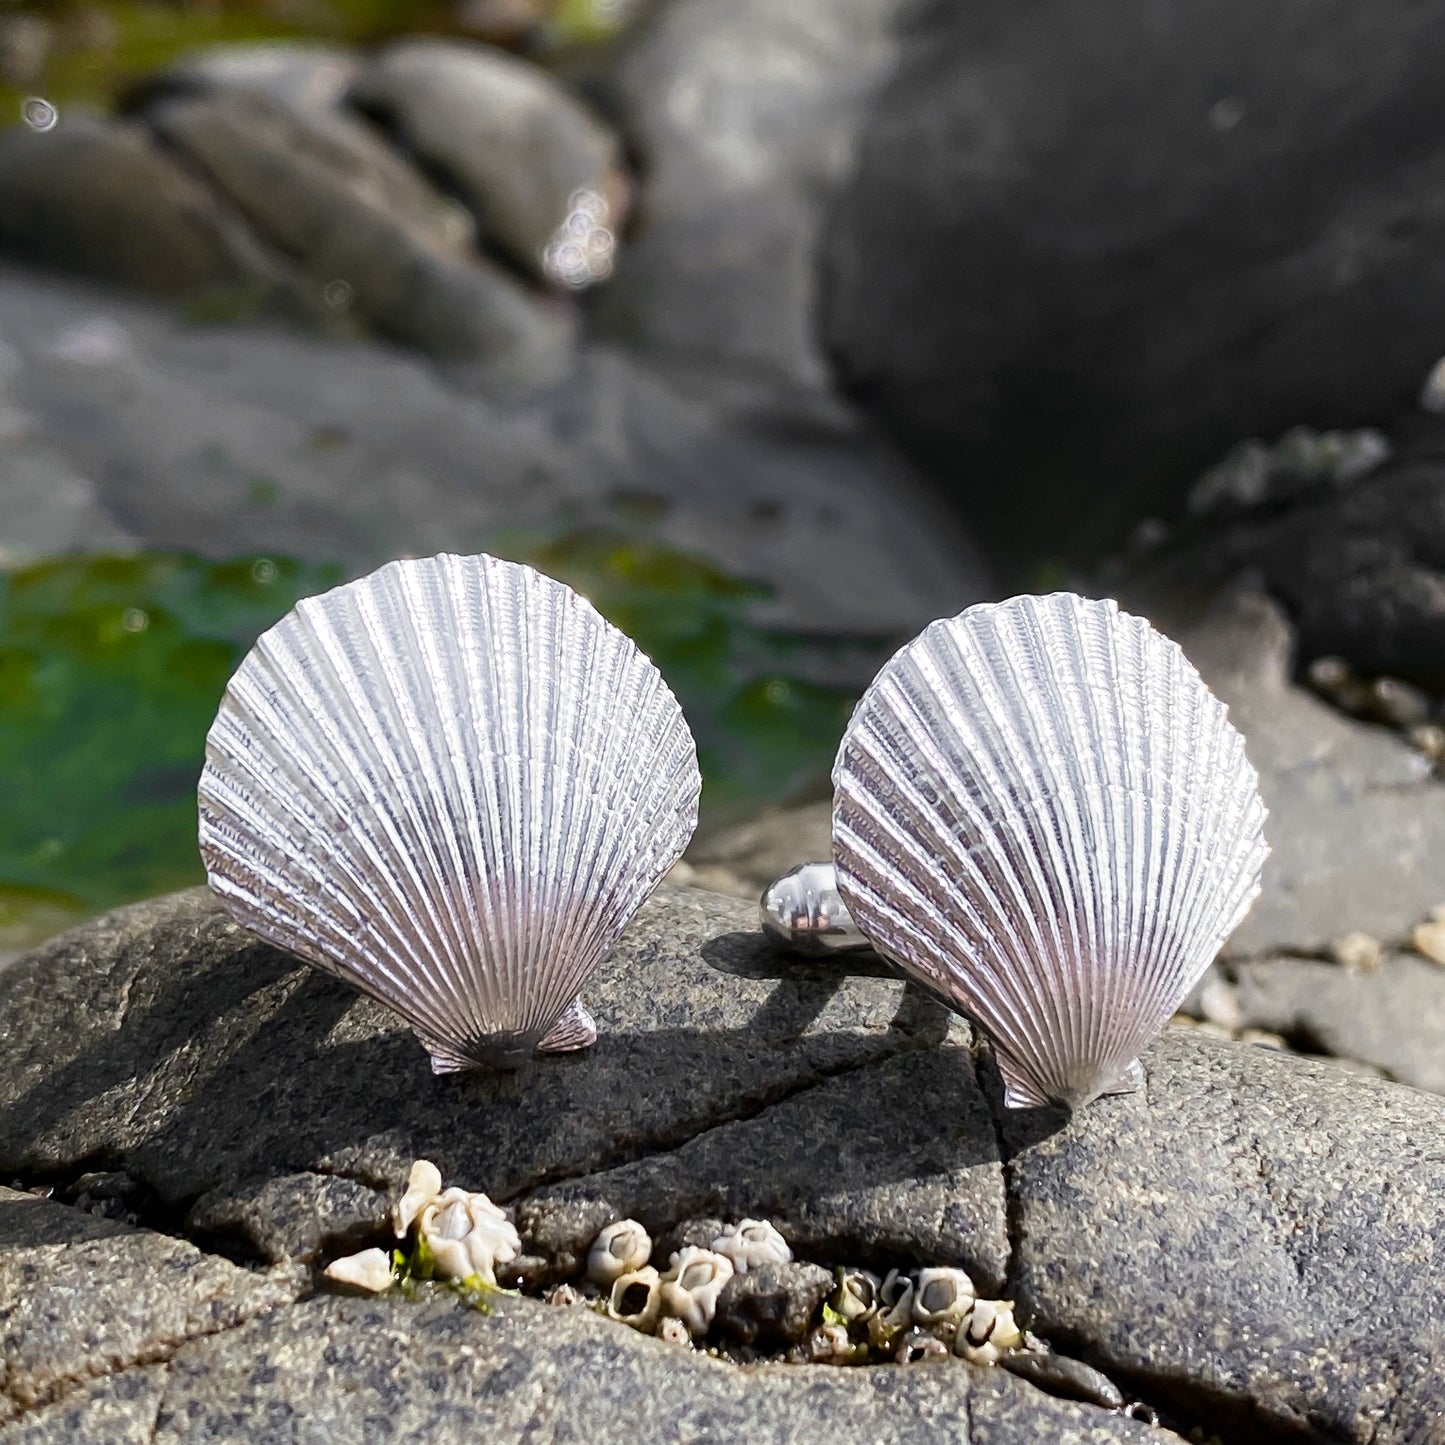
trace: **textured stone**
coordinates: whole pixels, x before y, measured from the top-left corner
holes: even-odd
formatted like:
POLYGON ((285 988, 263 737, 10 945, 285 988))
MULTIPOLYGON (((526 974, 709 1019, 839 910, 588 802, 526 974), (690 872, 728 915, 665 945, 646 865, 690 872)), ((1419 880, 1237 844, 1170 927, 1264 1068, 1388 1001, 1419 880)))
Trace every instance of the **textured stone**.
POLYGON ((855 177, 839 198, 825 235, 822 317, 843 377, 989 537, 1025 564, 1116 535, 1150 509, 1179 501, 1196 474, 1243 436, 1273 437, 1298 422, 1334 427, 1378 423, 1414 397, 1445 336, 1445 163, 1431 122, 1445 18, 1436 7, 1397 0, 1361 7, 1343 0, 1249 4, 1234 0, 1016 4, 919 0, 900 27, 900 58, 867 119, 855 177))
POLYGON ((309 1172, 264 1177, 202 1196, 187 1212, 185 1226, 189 1236, 223 1244, 235 1242, 273 1263, 293 1259, 314 1263, 322 1253, 345 1253, 379 1241, 391 1244, 391 1194, 353 1179, 309 1172))
MULTIPOLYGON (((72 932, 0 974, 0 1170, 60 1174, 102 1149, 169 1202, 210 1194, 204 1206, 213 1217, 229 1194, 236 1229, 253 1228, 257 1185, 269 1175, 340 1174, 382 1190, 396 1186, 416 1157, 433 1159, 446 1179, 504 1200, 549 1176, 573 1176, 688 1139, 706 1126, 755 1111, 830 1074, 929 1045, 941 1034, 940 1010, 919 1004, 900 982, 779 966, 753 932, 748 906, 666 885, 642 912, 584 993, 599 1027, 599 1044, 582 1054, 545 1056, 516 1074, 431 1075, 424 1050, 397 1018, 339 981, 277 953, 237 927, 202 889, 124 910, 72 932), (486 1121, 482 1127, 458 1127, 458 1118, 486 1121)), ((279 1246, 268 1237, 252 1243, 264 1256, 279 1246)))
POLYGON ((717 1301, 716 1325, 746 1345, 756 1342, 791 1344, 802 1340, 816 1321, 824 1301, 836 1288, 832 1272, 819 1266, 796 1261, 789 1263, 765 1263, 729 1279, 717 1301))
POLYGON ((1147 1054, 1148 1082, 1139 1093, 1102 1101, 1062 1127, 1016 1115, 1005 1120, 1016 1248, 1009 1287, 1024 1317, 1069 1353, 1079 1352, 1158 1406, 1171 1405, 1187 1416, 1207 1402, 1212 1431, 1229 1440, 1298 1438, 1376 1444, 1439 1441, 1445 1367, 1445 1309, 1436 1272, 1445 1237, 1445 1103, 1431 1096, 1282 1055, 1171 1029, 1147 1054))
MULTIPOLYGON (((298 1291, 294 1277, 254 1275, 179 1240, 129 1227, 42 1199, 0 1188, 0 1422, 51 1400, 78 1384, 169 1356, 185 1341, 230 1330, 248 1319, 293 1301, 298 1291)), ((111 1400, 123 1416, 130 1412, 111 1400)))
MULTIPOLYGON (((400 1300, 317 1299, 225 1337, 189 1348, 175 1358, 155 1422, 154 1445, 178 1445, 181 1441, 252 1442, 262 1421, 266 1439, 356 1442, 383 1437, 457 1445, 482 1439, 616 1442, 809 1440, 846 1436, 886 1445, 931 1445, 938 1440, 966 1440, 975 1445, 1104 1445, 1108 1442, 1167 1442, 1178 1437, 1088 1407, 1051 1398, 1010 1376, 950 1362, 935 1370, 843 1370, 774 1367, 748 1371, 653 1340, 580 1309, 556 1309, 528 1300, 499 1300, 485 1316, 439 1294, 414 1305, 400 1300)), ((74 1439, 51 1428, 27 1437, 36 1442, 74 1439)))
POLYGON ((538 1190, 518 1205, 518 1226, 541 1250, 578 1255, 595 1232, 594 1223, 627 1216, 638 1219, 657 1238, 672 1222, 692 1216, 769 1218, 795 1250, 813 1258, 865 1264, 906 1261, 961 1265, 984 1291, 998 1291, 1004 1284, 1008 1253, 1003 1188, 993 1124, 966 1048, 954 1046, 889 1061, 819 1085, 755 1116, 716 1127, 674 1150, 583 1179, 538 1190))

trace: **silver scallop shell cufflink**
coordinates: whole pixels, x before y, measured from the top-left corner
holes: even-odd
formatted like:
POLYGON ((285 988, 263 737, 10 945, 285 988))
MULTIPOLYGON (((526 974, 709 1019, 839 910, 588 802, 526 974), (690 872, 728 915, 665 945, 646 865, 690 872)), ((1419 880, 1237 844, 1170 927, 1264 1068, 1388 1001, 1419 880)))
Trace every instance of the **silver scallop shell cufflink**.
POLYGON ((578 594, 528 567, 487 556, 447 556, 390 563, 368 577, 303 602, 259 640, 230 682, 208 740, 199 792, 201 852, 212 888, 238 923, 380 1000, 408 1021, 440 1072, 521 1061, 533 1052, 583 1049, 597 1038, 580 991, 647 896, 681 855, 696 826, 701 779, 693 740, 678 703, 649 659, 578 594))
POLYGON ((1086 1104, 1101 1095, 1135 1088, 1143 1076, 1138 1054, 1168 1021, 1260 892, 1265 810, 1239 733, 1177 645, 1111 602, 1057 594, 981 605, 930 626, 886 664, 855 709, 834 768, 834 907, 825 871, 794 870, 763 896, 764 928, 794 945, 857 935, 941 1001, 979 1024, 991 1039, 1009 1107, 1086 1104))

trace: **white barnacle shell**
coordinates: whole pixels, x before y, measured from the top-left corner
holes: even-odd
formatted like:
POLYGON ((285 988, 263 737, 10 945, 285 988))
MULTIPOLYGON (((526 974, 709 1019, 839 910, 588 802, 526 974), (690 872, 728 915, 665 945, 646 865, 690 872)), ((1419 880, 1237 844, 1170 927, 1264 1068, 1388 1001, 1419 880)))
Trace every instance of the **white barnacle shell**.
POLYGON ((1159 1032, 1242 918, 1259 890, 1265 812, 1241 737, 1178 646, 1115 605, 1065 593, 977 606, 930 626, 886 664, 855 709, 835 763, 834 847, 840 893, 858 925, 879 951, 945 1003, 976 1021, 989 1034, 1012 1108, 1060 1102, 1071 1107, 1138 1085, 1140 1051, 1159 1032))
POLYGON ((954 1353, 977 1365, 993 1365, 1006 1352, 1020 1348, 1024 1343, 1024 1337, 1016 1322, 1013 1301, 977 1300, 959 1324, 953 1347, 954 1353))
POLYGON ((913 1321, 921 1327, 932 1328, 951 1323, 956 1324, 971 1309, 977 1294, 969 1276, 958 1268, 923 1268, 917 1275, 911 1303, 913 1321))
POLYGON ((695 827, 700 782, 695 746, 676 700, 648 659, 576 592, 530 568, 487 556, 444 556, 391 563, 367 577, 304 602, 261 638, 231 680, 210 734, 200 790, 200 843, 211 886, 238 922, 374 996, 408 1021, 442 1072, 587 1046, 596 1036, 578 993, 631 917, 682 852, 695 827))
POLYGON ((690 1349, 692 1345, 692 1336, 687 1326, 681 1319, 671 1316, 666 1316, 657 1321, 656 1334, 658 1338, 668 1343, 686 1346, 690 1349))
POLYGON ((657 1325, 662 1310, 659 1273, 653 1266, 646 1265, 614 1280, 606 1306, 608 1316, 645 1333, 651 1333, 657 1325))
POLYGON ((372 1293, 381 1293, 388 1289, 392 1282, 391 1260, 387 1252, 379 1248, 370 1248, 356 1254, 339 1258, 331 1262, 323 1272, 328 1279, 372 1293))
POLYGON ((505 1213, 484 1194, 471 1193, 453 1186, 423 1208, 418 1218, 418 1232, 429 1248, 439 1273, 448 1278, 463 1280, 476 1275, 489 1284, 496 1284, 495 1267, 515 1259, 520 1252, 520 1238, 505 1213))
POLYGON ((711 1250, 726 1257, 737 1273, 742 1274, 764 1263, 786 1263, 792 1260, 792 1252, 780 1232, 767 1220, 744 1219, 740 1223, 712 1241, 711 1250))
POLYGON ((413 1222, 425 1207, 436 1199, 442 1191, 442 1177, 437 1167, 428 1160, 416 1160, 412 1165, 406 1190, 397 1205, 394 1216, 394 1228, 397 1239, 405 1239, 413 1222))
POLYGON ((712 1324, 719 1295, 734 1273, 734 1266, 726 1256, 696 1247, 687 1247, 672 1256, 669 1269, 661 1278, 660 1294, 662 1311, 666 1314, 681 1319, 695 1338, 705 1335, 712 1324))
POLYGON ((634 1220, 626 1219, 608 1224, 598 1235, 589 1252, 586 1267, 587 1276, 599 1285, 610 1286, 621 1276, 636 1271, 648 1263, 652 1250, 652 1241, 643 1226, 634 1220))

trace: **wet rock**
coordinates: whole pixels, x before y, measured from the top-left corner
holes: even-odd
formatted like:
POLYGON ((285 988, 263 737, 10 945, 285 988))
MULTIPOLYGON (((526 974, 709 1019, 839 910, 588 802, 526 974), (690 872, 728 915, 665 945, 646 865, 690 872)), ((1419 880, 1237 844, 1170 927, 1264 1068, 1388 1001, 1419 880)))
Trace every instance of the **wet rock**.
MULTIPOLYGON (((63 466, 90 485, 79 510, 56 519, 47 508, 0 511, 0 545, 32 553, 63 525, 71 547, 107 547, 118 533, 146 547, 179 547, 218 557, 254 552, 337 561, 354 576, 400 554, 485 549, 505 529, 629 531, 633 503, 649 507, 648 540, 691 552, 768 589, 758 620, 806 633, 899 637, 983 594, 985 570, 968 541, 889 455, 853 428, 799 430, 766 413, 739 414, 682 396, 660 377, 613 354, 587 355, 566 390, 525 407, 458 391, 417 358, 235 323, 224 328, 187 326, 135 300, 0 267, 0 330, 22 362, 9 392, 28 419, 27 448, 42 449, 48 472, 63 466), (66 339, 102 331, 119 340, 83 362, 57 355, 66 339)), ((813 680, 862 686, 881 660, 875 647, 825 654, 830 672, 813 680)))
POLYGON ((237 216, 227 213, 199 182, 158 149, 144 130, 133 124, 111 124, 77 114, 44 133, 17 127, 0 133, 0 249, 10 256, 168 297, 191 296, 225 290, 263 295, 287 289, 286 269, 257 243, 237 216))
POLYGON ((498 50, 451 41, 409 39, 386 48, 365 66, 350 89, 352 104, 381 122, 464 199, 478 219, 486 238, 539 278, 546 278, 542 259, 551 238, 569 214, 571 195, 580 190, 592 192, 608 202, 604 224, 616 228, 624 213, 625 188, 615 138, 571 94, 540 69, 498 50))
POLYGON ((0 1425, 96 1378, 167 1357, 188 1340, 227 1331, 296 1299, 301 1285, 294 1275, 255 1275, 183 1242, 0 1187, 0 1425))
POLYGON ((536 301, 514 280, 465 251, 471 228, 361 128, 332 117, 322 128, 265 97, 238 90, 165 103, 149 112, 151 124, 228 198, 268 242, 297 261, 324 304, 351 311, 382 333, 436 357, 479 362, 490 379, 521 389, 556 379, 571 361, 572 319, 567 310, 536 301))
MULTIPOLYGON (((1340 657, 1366 679, 1381 674, 1421 686, 1438 699, 1445 697, 1445 421, 1423 418, 1403 431, 1391 460, 1349 486, 1313 490, 1282 506, 1266 506, 1204 524, 1185 534, 1141 571, 1140 586, 1162 596, 1185 591, 1191 596, 1246 574, 1282 604, 1297 630, 1300 666, 1322 658, 1340 657)), ((1367 699, 1362 709, 1401 726, 1422 720, 1408 695, 1393 701, 1397 714, 1367 699)))
POLYGON ((1445 24, 1439 11, 1397 0, 1370 8, 1296 0, 1263 8, 1226 0, 1142 8, 1121 0, 1084 12, 1062 0, 1025 7, 924 0, 901 28, 900 57, 867 120, 858 168, 837 202, 824 239, 823 325, 843 378, 995 543, 1025 562, 1115 536, 1149 510, 1180 502, 1195 476, 1243 436, 1275 437, 1299 421, 1332 428, 1378 423, 1415 395, 1445 332, 1445 162, 1427 122, 1445 24), (998 488, 996 477, 1028 477, 1028 485, 998 488), (1385 357, 1363 376, 1358 357, 1385 357))
POLYGON ((1013 1374, 1060 1398, 1081 1400, 1111 1409, 1121 1408, 1125 1402, 1121 1391, 1102 1373, 1083 1363, 1065 1356, 1030 1350, 1004 1352, 998 1363, 1013 1374))
POLYGON ((717 1300, 716 1324, 744 1344, 763 1343, 794 1344, 804 1339, 824 1303, 836 1286, 832 1272, 815 1264, 769 1262, 732 1277, 717 1300))

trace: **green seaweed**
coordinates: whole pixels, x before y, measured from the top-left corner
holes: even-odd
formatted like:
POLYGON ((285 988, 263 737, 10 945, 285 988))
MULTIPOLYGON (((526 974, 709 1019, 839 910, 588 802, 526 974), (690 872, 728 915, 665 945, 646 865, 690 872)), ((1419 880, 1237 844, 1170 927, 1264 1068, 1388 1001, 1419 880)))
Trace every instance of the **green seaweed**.
MULTIPOLYGON (((93 912, 198 882, 195 797, 207 730, 231 673, 255 638, 300 599, 342 581, 340 568, 264 556, 215 561, 184 553, 151 552, 128 556, 67 556, 0 573, 0 950, 24 947, 93 912)), ((716 822, 768 801, 782 802, 821 786, 848 714, 850 695, 797 680, 824 645, 768 627, 757 616, 768 594, 679 551, 599 532, 498 538, 492 550, 533 564, 581 590, 652 657, 680 699, 699 742, 705 817, 716 822)))
POLYGON ((302 597, 338 580, 337 570, 264 557, 216 563, 182 554, 152 553, 129 557, 65 557, 0 574, 0 947, 18 947, 84 914, 198 881, 195 790, 203 759, 204 738, 227 679, 255 636, 302 597))

